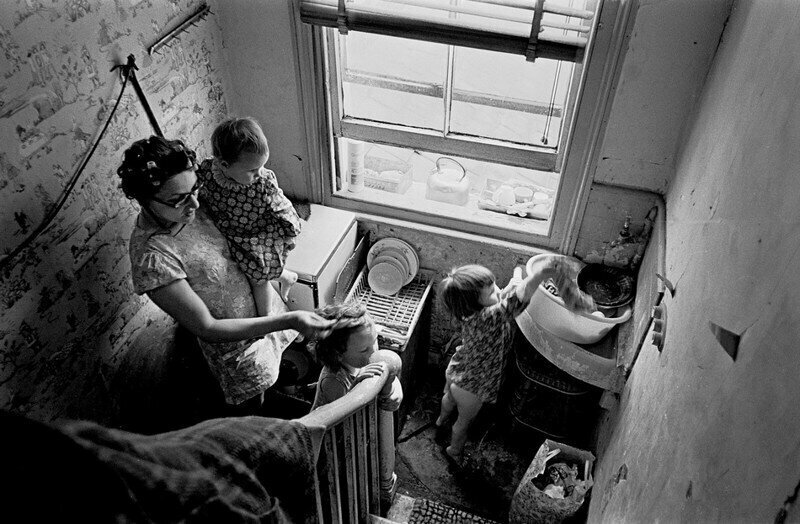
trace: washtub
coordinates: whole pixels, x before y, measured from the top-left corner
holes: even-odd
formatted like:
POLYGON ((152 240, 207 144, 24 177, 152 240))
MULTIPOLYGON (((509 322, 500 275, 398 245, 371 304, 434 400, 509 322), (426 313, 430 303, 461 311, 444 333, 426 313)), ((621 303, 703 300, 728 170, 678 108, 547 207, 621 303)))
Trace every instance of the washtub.
MULTIPOLYGON (((540 285, 535 292, 528 307, 515 319, 521 332, 532 346, 549 361, 560 369, 582 381, 608 391, 619 393, 624 383, 624 369, 617 361, 616 335, 608 333, 616 326, 623 325, 631 318, 631 307, 622 308, 614 317, 604 318, 585 313, 569 311, 565 306, 562 299, 553 295, 540 285)), ((545 255, 538 255, 531 258, 526 265, 527 272, 537 258, 545 255)), ((576 260, 576 267, 580 267, 580 262, 576 260)))

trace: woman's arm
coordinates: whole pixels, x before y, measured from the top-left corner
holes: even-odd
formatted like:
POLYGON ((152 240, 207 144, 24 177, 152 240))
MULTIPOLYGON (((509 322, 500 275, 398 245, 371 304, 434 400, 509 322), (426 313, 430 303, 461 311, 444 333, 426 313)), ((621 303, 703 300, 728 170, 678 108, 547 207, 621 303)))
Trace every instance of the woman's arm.
POLYGON ((266 317, 259 317, 228 319, 215 319, 203 301, 193 290, 185 279, 180 279, 147 293, 154 303, 175 319, 180 324, 201 339, 211 342, 236 341, 263 336, 269 333, 286 329, 295 329, 308 338, 322 338, 333 323, 309 311, 294 311, 266 317))

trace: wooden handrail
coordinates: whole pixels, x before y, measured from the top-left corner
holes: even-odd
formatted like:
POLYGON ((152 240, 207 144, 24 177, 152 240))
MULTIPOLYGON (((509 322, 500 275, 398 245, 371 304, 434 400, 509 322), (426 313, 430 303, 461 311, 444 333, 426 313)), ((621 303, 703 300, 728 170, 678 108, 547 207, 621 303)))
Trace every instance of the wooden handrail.
POLYGON ((369 362, 383 365, 384 369, 380 376, 372 377, 363 380, 354 386, 347 394, 331 403, 321 406, 297 420, 309 428, 316 457, 318 457, 325 431, 335 426, 374 400, 383 389, 388 394, 392 380, 400 374, 402 365, 400 357, 394 352, 387 350, 380 350, 375 352, 369 362))
POLYGON ((396 488, 393 412, 378 409, 378 398, 392 394, 396 376, 400 374, 402 363, 398 354, 388 350, 378 350, 370 358, 370 364, 380 364, 382 369, 380 375, 367 378, 358 383, 342 397, 311 412, 296 420, 308 428, 316 461, 320 460, 321 449, 325 449, 325 459, 318 465, 315 480, 317 515, 321 522, 340 522, 344 519, 350 522, 364 522, 368 515, 387 511, 396 488))
POLYGON ((375 399, 389 379, 391 375, 388 364, 382 363, 385 369, 382 375, 368 378, 358 383, 347 394, 331 403, 321 406, 297 420, 308 427, 311 433, 312 443, 314 447, 315 456, 318 456, 325 432, 367 405, 375 399))

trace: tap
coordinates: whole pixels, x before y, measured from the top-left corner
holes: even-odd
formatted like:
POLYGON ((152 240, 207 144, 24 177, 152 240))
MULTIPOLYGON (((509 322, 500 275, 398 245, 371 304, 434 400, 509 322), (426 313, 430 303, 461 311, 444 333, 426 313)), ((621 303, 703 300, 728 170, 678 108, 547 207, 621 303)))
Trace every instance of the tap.
POLYGON ((619 234, 621 239, 622 238, 628 238, 630 235, 631 216, 629 212, 626 214, 626 218, 622 229, 619 234))

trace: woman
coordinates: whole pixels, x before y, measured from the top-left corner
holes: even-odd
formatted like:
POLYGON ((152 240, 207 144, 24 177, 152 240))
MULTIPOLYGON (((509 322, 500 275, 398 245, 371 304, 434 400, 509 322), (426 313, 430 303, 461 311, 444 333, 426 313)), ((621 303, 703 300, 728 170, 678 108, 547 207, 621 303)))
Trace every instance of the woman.
POLYGON ((157 305, 197 337, 207 363, 220 385, 229 406, 260 406, 265 390, 276 382, 282 352, 300 333, 309 339, 326 336, 332 323, 309 311, 288 311, 273 289, 269 288, 272 316, 258 317, 248 280, 230 257, 225 239, 199 207, 197 195, 200 188, 196 175, 196 154, 180 141, 153 136, 135 143, 124 153, 124 160, 117 172, 121 179, 121 188, 128 198, 136 199, 142 207, 129 243, 134 289, 139 294, 146 294, 157 305))

